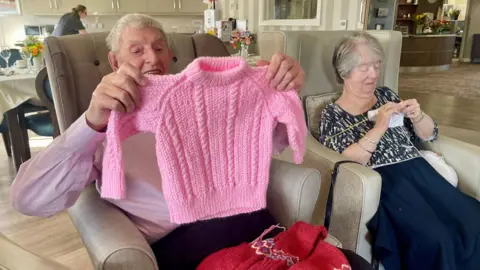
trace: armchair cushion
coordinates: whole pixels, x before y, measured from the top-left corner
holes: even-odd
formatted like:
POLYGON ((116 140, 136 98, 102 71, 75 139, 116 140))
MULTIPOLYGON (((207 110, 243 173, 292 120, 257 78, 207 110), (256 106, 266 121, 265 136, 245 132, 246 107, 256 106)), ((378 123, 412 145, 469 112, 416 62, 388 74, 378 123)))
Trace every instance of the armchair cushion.
POLYGON ((307 121, 307 125, 311 134, 312 134, 314 138, 319 138, 319 123, 321 116, 321 114, 326 105, 338 99, 342 92, 335 92, 333 93, 324 93, 324 94, 308 96, 304 98, 304 106, 306 114, 307 121))

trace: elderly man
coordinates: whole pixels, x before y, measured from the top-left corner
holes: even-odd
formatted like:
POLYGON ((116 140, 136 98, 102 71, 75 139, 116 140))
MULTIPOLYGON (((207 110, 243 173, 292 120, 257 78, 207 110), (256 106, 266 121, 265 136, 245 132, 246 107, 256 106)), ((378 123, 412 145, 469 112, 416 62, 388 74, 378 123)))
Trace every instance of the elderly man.
MULTIPOLYGON (((93 93, 89 108, 66 132, 54 140, 52 144, 36 156, 22 165, 12 187, 12 200, 14 208, 25 214, 46 217, 59 213, 74 204, 84 187, 96 180, 97 188, 101 186, 103 144, 107 122, 111 111, 132 112, 139 106, 140 101, 137 85, 143 85, 145 81, 144 74, 168 75, 173 55, 165 34, 160 23, 147 15, 130 14, 121 18, 112 29, 107 39, 110 50, 108 58, 114 72, 104 77, 93 93)), ((157 167, 154 149, 155 140, 153 134, 139 134, 123 143, 124 165, 128 194, 126 199, 111 201, 128 215, 152 246, 162 269, 190 269, 200 263, 203 258, 220 249, 253 240, 265 229, 276 222, 266 210, 224 218, 193 223, 179 227, 170 222, 168 208, 161 189, 161 177, 157 167)), ((304 73, 299 64, 289 57, 277 53, 271 61, 258 64, 269 65, 267 74, 273 87, 280 91, 290 88, 300 89, 304 80, 304 73)), ((286 137, 284 129, 279 129, 274 136, 274 145, 283 145, 286 137)))

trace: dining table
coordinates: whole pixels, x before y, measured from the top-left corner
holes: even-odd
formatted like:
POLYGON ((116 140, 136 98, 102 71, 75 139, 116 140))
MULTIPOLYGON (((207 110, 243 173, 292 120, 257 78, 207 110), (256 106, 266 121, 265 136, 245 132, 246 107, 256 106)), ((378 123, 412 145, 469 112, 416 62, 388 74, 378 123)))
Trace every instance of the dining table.
POLYGON ((9 70, 1 73, 0 78, 0 124, 3 120, 4 114, 6 115, 6 120, 8 128, 9 137, 12 149, 12 154, 14 161, 15 168, 18 170, 20 165, 31 157, 29 145, 29 140, 25 120, 24 111, 21 105, 27 102, 33 105, 41 106, 42 104, 36 92, 35 81, 38 72, 34 72, 26 70, 9 70))

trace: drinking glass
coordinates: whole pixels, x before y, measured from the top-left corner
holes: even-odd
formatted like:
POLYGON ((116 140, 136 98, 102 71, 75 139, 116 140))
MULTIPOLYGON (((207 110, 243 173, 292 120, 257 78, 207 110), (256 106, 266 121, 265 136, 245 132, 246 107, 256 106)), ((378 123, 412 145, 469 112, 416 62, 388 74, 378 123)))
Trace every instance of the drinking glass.
POLYGON ((11 54, 10 49, 9 47, 5 46, 0 46, 0 56, 5 60, 6 64, 6 70, 10 69, 9 68, 9 59, 11 54))
POLYGON ((20 52, 20 55, 23 60, 27 60, 27 73, 31 73, 31 69, 32 63, 31 64, 32 59, 32 55, 30 51, 22 49, 20 52))

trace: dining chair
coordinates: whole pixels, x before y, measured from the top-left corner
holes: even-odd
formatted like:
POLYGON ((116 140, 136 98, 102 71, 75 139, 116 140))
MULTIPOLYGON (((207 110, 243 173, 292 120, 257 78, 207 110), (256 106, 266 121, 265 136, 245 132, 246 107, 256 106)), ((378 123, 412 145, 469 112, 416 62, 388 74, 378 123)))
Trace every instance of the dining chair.
MULTIPOLYGON (((40 106, 32 104, 27 101, 12 109, 16 111, 16 117, 12 118, 19 122, 20 130, 14 130, 10 131, 7 122, 7 114, 6 112, 0 125, 0 132, 2 135, 7 154, 10 158, 13 155, 15 166, 17 171, 22 162, 30 158, 30 149, 28 139, 27 130, 31 130, 37 135, 42 136, 53 137, 54 134, 54 130, 51 117, 46 106, 40 106), (12 150, 12 146, 17 148, 12 150)), ((10 67, 18 60, 22 59, 18 50, 12 48, 9 61, 10 67)), ((43 83, 48 83, 48 87, 42 87, 40 91, 45 91, 50 92, 42 95, 49 95, 51 100, 51 91, 49 86, 48 77, 44 76, 40 79, 43 83)), ((6 64, 4 60, 0 58, 0 67, 6 67, 6 64)), ((36 78, 35 84, 38 94, 37 80, 36 78)))

